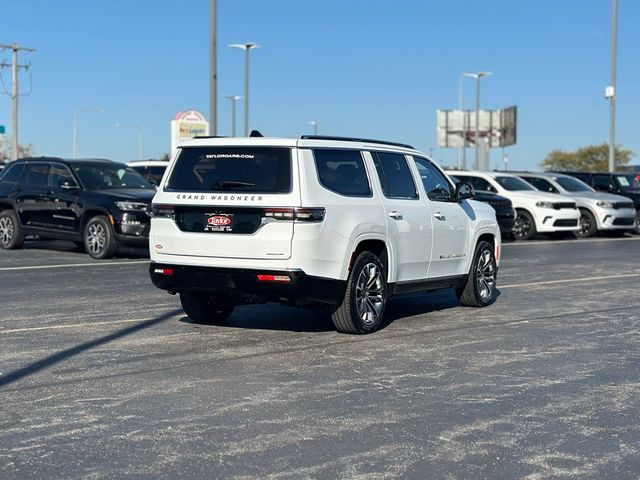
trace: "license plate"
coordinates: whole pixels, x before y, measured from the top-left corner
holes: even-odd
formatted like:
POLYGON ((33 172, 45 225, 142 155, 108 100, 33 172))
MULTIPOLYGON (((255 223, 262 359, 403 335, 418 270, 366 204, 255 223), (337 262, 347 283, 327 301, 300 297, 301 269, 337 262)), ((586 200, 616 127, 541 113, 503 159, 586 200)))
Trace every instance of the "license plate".
POLYGON ((209 232, 233 232, 233 215, 231 214, 209 213, 205 213, 204 231, 209 232))

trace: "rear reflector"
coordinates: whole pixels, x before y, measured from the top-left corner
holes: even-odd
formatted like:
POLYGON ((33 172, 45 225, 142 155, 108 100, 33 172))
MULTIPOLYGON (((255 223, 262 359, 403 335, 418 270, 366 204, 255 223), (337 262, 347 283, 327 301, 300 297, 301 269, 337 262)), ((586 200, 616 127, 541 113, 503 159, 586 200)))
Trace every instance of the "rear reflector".
POLYGON ((154 273, 160 274, 163 275, 173 275, 174 271, 173 269, 161 268, 156 268, 155 270, 154 268, 154 273))
POLYGON ((258 274, 257 277, 259 281, 281 282, 282 282, 286 283, 291 282, 291 278, 289 276, 285 275, 274 275, 258 274))

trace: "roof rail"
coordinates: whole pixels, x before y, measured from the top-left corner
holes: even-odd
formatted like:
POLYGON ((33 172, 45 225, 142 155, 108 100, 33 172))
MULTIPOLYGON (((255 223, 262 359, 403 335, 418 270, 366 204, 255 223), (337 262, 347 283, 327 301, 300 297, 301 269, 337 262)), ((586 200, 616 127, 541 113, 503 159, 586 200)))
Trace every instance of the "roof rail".
POLYGON ((325 140, 342 141, 346 141, 366 143, 374 143, 394 146, 406 148, 414 150, 414 147, 410 145, 396 142, 378 140, 362 138, 348 137, 335 136, 313 135, 303 135, 299 138, 307 140, 325 140))

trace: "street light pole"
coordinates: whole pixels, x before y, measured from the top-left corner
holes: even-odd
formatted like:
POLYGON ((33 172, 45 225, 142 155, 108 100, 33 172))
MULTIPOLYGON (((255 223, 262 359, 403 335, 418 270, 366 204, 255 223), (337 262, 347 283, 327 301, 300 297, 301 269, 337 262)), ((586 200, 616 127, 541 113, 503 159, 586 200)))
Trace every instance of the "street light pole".
POLYGON ((105 110, 101 108, 75 108, 73 116, 73 127, 72 150, 72 158, 77 158, 77 118, 79 112, 96 112, 100 113, 105 110))
POLYGON ((232 137, 236 137, 236 101, 242 98, 241 96, 233 95, 227 95, 224 97, 228 99, 231 101, 232 117, 232 127, 231 129, 232 133, 232 137))
POLYGON ((217 0, 210 0, 210 135, 217 136, 217 0))
POLYGON ((460 77, 459 82, 459 90, 458 107, 462 114, 462 146, 458 148, 458 154, 457 165, 458 169, 466 169, 466 116, 464 110, 464 79, 466 74, 462 73, 460 77))
POLYGON ((248 137, 249 135, 249 51, 252 49, 261 47, 255 43, 246 43, 244 44, 232 44, 228 47, 244 50, 244 108, 244 135, 248 137))
POLYGON ((611 172, 615 171, 615 123, 616 101, 616 77, 617 55, 617 19, 618 15, 617 0, 612 0, 611 38, 611 55, 610 78, 611 79, 609 100, 610 102, 610 112, 609 159, 608 164, 610 173, 611 172))
POLYGON ((475 168, 479 170, 479 153, 480 149, 479 138, 479 123, 480 101, 480 79, 484 77, 492 75, 492 72, 478 72, 472 73, 468 72, 463 74, 463 76, 474 78, 476 79, 476 100, 475 123, 475 134, 474 138, 475 146, 475 168))
POLYGON ((138 143, 138 159, 141 160, 143 159, 142 136, 142 130, 140 126, 131 124, 116 124, 116 127, 129 128, 135 129, 137 131, 138 143))

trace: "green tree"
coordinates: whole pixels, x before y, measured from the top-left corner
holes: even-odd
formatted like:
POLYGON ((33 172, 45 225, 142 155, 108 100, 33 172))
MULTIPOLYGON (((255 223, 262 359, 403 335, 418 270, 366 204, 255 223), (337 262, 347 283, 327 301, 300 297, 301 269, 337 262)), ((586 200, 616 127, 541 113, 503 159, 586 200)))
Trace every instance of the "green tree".
MULTIPOLYGON (((579 148, 573 152, 558 150, 554 150, 550 152, 540 165, 545 170, 569 170, 592 171, 608 171, 609 148, 607 142, 599 145, 593 145, 579 148)), ((620 147, 615 147, 615 163, 616 169, 620 169, 629 163, 634 154, 631 150, 623 149, 620 147)))

